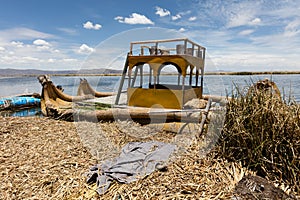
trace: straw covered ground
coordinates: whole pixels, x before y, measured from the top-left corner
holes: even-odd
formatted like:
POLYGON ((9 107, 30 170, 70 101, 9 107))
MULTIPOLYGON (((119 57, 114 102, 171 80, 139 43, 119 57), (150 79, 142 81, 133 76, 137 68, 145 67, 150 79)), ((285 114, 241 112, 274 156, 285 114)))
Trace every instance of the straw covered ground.
POLYGON ((44 118, 37 117, 19 118, 0 118, 0 175, 1 179, 0 192, 0 199, 62 199, 68 196, 79 192, 79 189, 83 187, 84 181, 82 175, 95 161, 87 150, 82 146, 81 141, 77 134, 75 126, 71 123, 44 118))
MULTIPOLYGON (((46 118, 34 117, 24 118, 0 118, 0 176, 1 180, 0 191, 0 199, 230 199, 234 194, 236 185, 245 175, 254 173, 244 168, 238 163, 228 161, 211 153, 207 156, 202 153, 203 145, 190 138, 189 143, 185 143, 184 151, 180 152, 164 170, 155 172, 141 180, 127 184, 121 184, 115 181, 106 194, 99 196, 94 190, 96 185, 89 185, 85 183, 86 178, 84 175, 90 167, 109 157, 115 156, 120 148, 128 142, 133 141, 157 140, 167 142, 180 142, 183 138, 176 138, 174 133, 159 132, 146 139, 136 138, 132 131, 139 129, 138 125, 122 123, 111 123, 97 124, 86 122, 79 124, 46 118), (94 133, 97 128, 103 130, 104 135, 94 133), (96 149, 95 147, 103 145, 105 148, 96 149), (112 141, 109 145, 107 141, 112 141)), ((153 131, 152 128, 145 128, 146 132, 153 131)))
MULTIPOLYGON (((0 176, 1 180, 0 191, 0 199, 118 199, 172 199, 201 198, 205 199, 218 198, 230 198, 235 184, 244 175, 245 171, 240 165, 223 160, 200 156, 199 147, 190 140, 191 148, 186 149, 183 154, 163 171, 157 171, 142 180, 127 184, 122 184, 115 182, 104 196, 99 196, 93 191, 93 186, 85 183, 86 178, 84 175, 90 167, 109 157, 115 156, 114 150, 118 150, 126 143, 132 141, 158 140, 166 142, 173 142, 175 134, 162 132, 156 134, 146 139, 136 138, 133 132, 135 128, 140 128, 136 124, 112 123, 96 124, 82 121, 80 125, 74 123, 39 117, 27 117, 23 118, 11 117, 9 118, 0 118, 0 176), (97 138, 93 130, 100 127, 104 134, 97 138), (107 141, 113 141, 113 146, 109 147, 107 141), (102 149, 95 149, 96 145, 106 147, 102 149), (90 130, 84 132, 80 129, 90 130), (129 135, 128 130, 133 131, 129 135)), ((151 128, 145 128, 148 133, 151 128)))
POLYGON ((4 118, 0 117, 0 199, 237 199, 294 199, 299 198, 299 153, 300 149, 299 126, 299 105, 288 105, 283 101, 266 96, 257 96, 257 94, 241 95, 228 103, 225 122, 218 118, 218 114, 210 116, 210 120, 215 119, 204 129, 208 131, 200 139, 189 133, 180 133, 166 132, 154 126, 141 127, 133 122, 95 123, 89 122, 69 122, 51 119, 46 117, 4 118), (170 163, 161 170, 157 170, 144 178, 129 184, 122 184, 115 181, 104 195, 99 196, 95 190, 95 185, 87 185, 85 174, 90 167, 103 161, 117 156, 123 146, 129 142, 154 140, 176 144, 180 147, 172 157, 170 163), (223 131, 215 124, 219 119, 223 131))

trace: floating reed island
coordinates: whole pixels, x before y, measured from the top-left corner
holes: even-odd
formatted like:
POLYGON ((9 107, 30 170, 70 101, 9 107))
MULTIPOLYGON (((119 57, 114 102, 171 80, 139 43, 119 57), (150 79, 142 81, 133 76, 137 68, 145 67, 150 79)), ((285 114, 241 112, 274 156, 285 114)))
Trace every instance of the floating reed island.
POLYGON ((22 118, 0 118, 0 149, 1 153, 0 176, 2 180, 0 195, 1 199, 28 199, 32 198, 41 199, 49 198, 58 199, 111 199, 115 198, 124 199, 208 199, 228 199, 240 196, 249 199, 261 199, 265 198, 280 199, 293 199, 300 198, 299 185, 299 151, 300 131, 299 127, 300 105, 293 102, 286 102, 277 96, 263 90, 254 88, 249 92, 237 91, 228 102, 226 106, 226 116, 222 132, 216 137, 214 127, 208 128, 200 140, 190 139, 184 136, 181 140, 185 141, 189 139, 191 141, 182 154, 178 155, 164 170, 158 170, 138 181, 127 184, 122 184, 115 181, 107 192, 99 197, 95 190, 95 185, 86 184, 85 172, 93 165, 110 156, 116 155, 116 152, 110 154, 106 152, 119 149, 129 142, 153 140, 168 142, 180 140, 177 133, 173 132, 158 131, 146 138, 135 137, 130 131, 147 130, 136 123, 127 123, 110 122, 105 123, 79 122, 75 123, 47 118, 34 117, 22 118), (202 153, 211 144, 215 144, 207 154, 202 153), (96 132, 90 129, 94 126, 99 127, 102 131, 96 132), (79 129, 91 130, 82 135, 79 129), (95 146, 106 148, 95 150, 95 146), (108 140, 112 147, 108 148, 108 140))
MULTIPOLYGON (((41 108, 44 118, 0 118, 0 168, 2 181, 0 199, 164 199, 293 199, 300 198, 299 178, 300 160, 300 106, 294 102, 287 102, 283 100, 275 83, 266 79, 258 82, 246 90, 239 91, 227 97, 206 96, 202 94, 204 69, 205 48, 187 39, 132 42, 125 63, 119 88, 117 94, 97 92, 83 79, 79 87, 77 96, 66 95, 46 76, 40 76, 39 80, 43 88, 41 98, 41 108), (125 184, 118 181, 126 176, 132 176, 130 171, 103 171, 103 166, 118 159, 128 144, 147 144, 152 141, 176 147, 167 161, 159 161, 152 172, 138 175, 139 179, 125 184), (110 179, 110 185, 98 185, 102 180, 87 182, 90 167, 99 174, 111 174, 121 173, 121 179, 110 179), (178 79, 176 84, 162 84, 161 70, 171 63, 178 71, 178 79), (144 83, 144 66, 150 67, 148 82, 144 83), (139 45, 140 52, 134 56, 133 45, 139 45), (166 49, 165 43, 177 44, 175 48, 166 49), (105 192, 98 192, 103 186, 107 186, 105 192), (127 80, 127 91, 122 89, 127 80)), ((159 147, 155 144, 146 155, 152 155, 159 147)), ((131 151, 142 150, 139 146, 131 151)), ((144 167, 149 164, 140 160, 144 167)))
POLYGON ((128 126, 141 130, 140 124, 118 124, 117 122, 105 123, 79 122, 80 126, 72 122, 37 117, 19 118, 0 118, 1 126, 0 130, 1 172, 0 176, 2 180, 0 195, 1 199, 28 199, 32 198, 41 199, 49 198, 58 199, 111 199, 115 198, 124 199, 229 199, 239 196, 249 199, 261 199, 265 198, 280 199, 295 199, 300 197, 299 186, 299 143, 300 139, 299 118, 299 105, 292 102, 286 102, 267 93, 257 92, 243 93, 239 92, 228 102, 225 122, 223 130, 215 145, 207 155, 201 153, 214 139, 214 130, 209 128, 201 140, 194 140, 188 148, 162 171, 158 170, 138 181, 127 184, 121 184, 116 181, 104 195, 100 196, 95 191, 95 185, 88 185, 84 175, 89 167, 101 161, 101 157, 105 157, 110 148, 102 149, 103 155, 93 156, 91 150, 95 145, 108 147, 107 141, 120 148, 128 142, 137 141, 155 140, 169 142, 178 134, 160 131, 145 139, 137 138, 128 131, 128 126), (86 137, 94 141, 84 142, 77 127, 88 130, 93 126, 101 127, 101 132, 92 131, 86 137))

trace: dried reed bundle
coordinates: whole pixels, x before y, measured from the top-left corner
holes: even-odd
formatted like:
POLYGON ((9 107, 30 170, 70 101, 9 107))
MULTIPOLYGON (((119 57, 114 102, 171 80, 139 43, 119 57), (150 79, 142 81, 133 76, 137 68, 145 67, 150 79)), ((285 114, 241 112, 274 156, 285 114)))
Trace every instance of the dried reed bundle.
POLYGON ((258 175, 268 178, 273 181, 290 186, 290 189, 299 195, 300 191, 299 183, 300 177, 300 105, 293 102, 286 102, 266 91, 256 90, 249 93, 243 93, 237 89, 237 98, 233 98, 228 104, 225 125, 219 141, 219 146, 218 150, 221 155, 228 160, 241 162, 243 166, 257 172, 258 175))

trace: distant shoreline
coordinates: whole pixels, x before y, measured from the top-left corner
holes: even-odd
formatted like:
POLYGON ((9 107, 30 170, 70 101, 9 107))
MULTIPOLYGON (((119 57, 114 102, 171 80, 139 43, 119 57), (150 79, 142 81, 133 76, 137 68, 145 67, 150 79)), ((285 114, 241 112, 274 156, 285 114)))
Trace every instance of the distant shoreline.
POLYGON ((278 75, 282 74, 284 75, 285 74, 300 74, 300 71, 268 71, 256 72, 243 71, 239 72, 205 72, 205 75, 258 75, 269 74, 267 75, 274 74, 280 74, 278 75))
MULTIPOLYGON (((243 71, 239 72, 205 72, 204 75, 247 75, 265 75, 263 74, 270 75, 285 75, 296 74, 300 74, 300 71, 270 71, 254 72, 246 71, 243 71)), ((122 74, 117 73, 105 74, 99 73, 91 74, 79 74, 75 73, 57 74, 47 74, 46 72, 47 75, 52 76, 121 76, 122 74)), ((0 77, 37 77, 43 74, 14 74, 8 75, 10 74, 1 75, 0 73, 0 77)), ((176 75, 178 74, 174 74, 170 73, 171 74, 163 74, 166 75, 176 75)))

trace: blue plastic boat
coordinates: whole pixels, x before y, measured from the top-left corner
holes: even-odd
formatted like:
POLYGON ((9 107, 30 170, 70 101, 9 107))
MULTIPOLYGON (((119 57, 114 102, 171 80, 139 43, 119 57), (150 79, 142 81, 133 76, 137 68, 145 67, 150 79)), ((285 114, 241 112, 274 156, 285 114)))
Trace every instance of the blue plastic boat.
POLYGON ((11 109, 17 109, 25 107, 36 107, 40 105, 40 100, 39 98, 31 97, 6 97, 4 98, 0 98, 0 110, 11 109))

